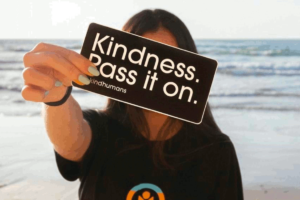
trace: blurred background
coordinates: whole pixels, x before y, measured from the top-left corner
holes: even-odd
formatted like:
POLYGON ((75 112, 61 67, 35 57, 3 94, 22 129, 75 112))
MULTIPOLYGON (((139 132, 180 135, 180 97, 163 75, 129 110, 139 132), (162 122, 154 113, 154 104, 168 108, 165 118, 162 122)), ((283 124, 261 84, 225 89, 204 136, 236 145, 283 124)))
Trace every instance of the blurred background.
MULTIPOLYGON (((300 0, 264 0, 224 1, 220 0, 202 1, 163 1, 159 0, 145 1, 130 0, 124 1, 73 1, 33 0, 23 1, 12 0, 0 3, 0 20, 1 24, 0 39, 0 199, 77 199, 78 181, 68 182, 59 175, 54 158, 54 152, 45 132, 40 103, 26 102, 20 94, 23 86, 22 71, 24 67, 22 61, 24 54, 29 51, 39 42, 46 42, 59 45, 73 50, 79 53, 83 42, 88 25, 92 22, 119 29, 134 14, 144 9, 160 8, 175 13, 187 26, 195 41, 199 54, 218 60, 219 66, 212 87, 209 99, 215 119, 224 133, 232 139, 237 153, 241 170, 246 200, 279 199, 300 199, 300 30, 300 0)), ((74 88, 72 94, 83 108, 102 108, 107 103, 105 97, 74 88)))

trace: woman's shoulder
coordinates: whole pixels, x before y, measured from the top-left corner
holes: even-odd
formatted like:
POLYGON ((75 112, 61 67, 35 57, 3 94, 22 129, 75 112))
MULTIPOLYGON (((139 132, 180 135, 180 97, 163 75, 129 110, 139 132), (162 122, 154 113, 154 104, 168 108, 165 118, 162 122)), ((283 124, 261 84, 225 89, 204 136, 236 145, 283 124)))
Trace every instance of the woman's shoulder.
POLYGON ((208 146, 216 144, 227 143, 231 143, 231 140, 229 136, 223 132, 222 131, 210 128, 204 129, 203 130, 192 125, 187 125, 185 128, 185 133, 187 137, 195 146, 199 147, 208 146))
POLYGON ((198 159, 200 163, 205 159, 206 161, 212 165, 222 162, 227 163, 227 161, 233 158, 236 159, 236 151, 233 142, 230 137, 230 136, 223 132, 219 132, 218 131, 214 132, 197 132, 191 136, 189 140, 192 147, 192 151, 190 152, 194 152, 195 159, 200 158, 198 159))
POLYGON ((199 147, 198 149, 202 149, 204 153, 205 151, 207 155, 207 156, 211 157, 211 159, 215 158, 217 162, 217 160, 222 159, 220 160, 227 159, 230 157, 234 156, 236 156, 236 153, 235 148, 233 142, 230 137, 230 136, 223 132, 219 132, 215 131, 217 132, 205 133, 207 134, 198 135, 198 139, 197 140, 199 147))
MULTIPOLYGON (((223 132, 216 132, 214 133, 206 134, 204 137, 206 141, 206 145, 211 146, 211 150, 214 151, 221 153, 220 152, 226 153, 224 152, 233 152, 234 150, 234 146, 232 141, 230 137, 230 136, 223 132)), ((203 136, 202 139, 203 141, 203 136)))

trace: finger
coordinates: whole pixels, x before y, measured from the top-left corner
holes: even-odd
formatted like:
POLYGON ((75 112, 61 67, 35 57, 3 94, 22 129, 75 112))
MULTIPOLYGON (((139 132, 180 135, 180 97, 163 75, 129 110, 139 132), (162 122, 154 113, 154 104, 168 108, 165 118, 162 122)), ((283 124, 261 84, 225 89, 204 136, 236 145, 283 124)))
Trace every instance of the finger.
POLYGON ((31 53, 26 53, 24 57, 24 63, 25 67, 28 66, 35 68, 36 67, 40 67, 40 66, 52 68, 61 73, 67 77, 71 80, 78 80, 83 83, 87 85, 91 82, 90 81, 87 77, 87 76, 82 73, 79 69, 59 54, 52 52, 39 52, 35 53, 29 52, 31 53))
MULTIPOLYGON (((57 77, 58 80, 62 81, 63 85, 68 86, 72 86, 71 80, 62 74, 58 71, 53 69, 54 77, 57 77)), ((75 82, 79 85, 86 85, 82 83, 78 80, 72 80, 75 82)))
POLYGON ((96 65, 88 59, 74 51, 55 45, 46 43, 39 43, 39 44, 35 46, 35 48, 30 52, 46 52, 44 51, 54 52, 58 54, 60 54, 68 60, 80 70, 84 73, 90 76, 97 76, 99 75, 99 71, 97 69, 96 65))
POLYGON ((54 87, 58 87, 63 85, 63 83, 62 82, 44 74, 35 69, 31 67, 28 67, 24 69, 22 73, 23 74, 24 84, 27 85, 34 85, 39 87, 45 90, 50 90, 54 87))
MULTIPOLYGON (((44 74, 49 76, 49 75, 62 82, 64 86, 69 86, 73 85, 71 83, 72 80, 71 80, 56 70, 52 68, 44 67, 35 67, 34 70, 36 70, 44 74)), ((74 80, 77 84, 81 85, 85 85, 84 84, 78 81, 74 80)), ((32 68, 31 66, 30 68, 32 68)))
MULTIPOLYGON (((72 86, 71 80, 59 72, 52 68, 44 67, 35 67, 34 70, 38 71, 43 74, 47 75, 51 75, 57 79, 58 80, 62 82, 64 86, 72 86)), ((79 85, 86 85, 80 82, 81 81, 74 80, 72 81, 76 82, 79 85)), ((24 69, 29 68, 33 68, 31 67, 27 67, 24 69)))
POLYGON ((37 88, 33 86, 25 85, 22 89, 21 94, 24 99, 28 101, 38 102, 42 102, 45 96, 45 93, 46 91, 42 89, 37 88))

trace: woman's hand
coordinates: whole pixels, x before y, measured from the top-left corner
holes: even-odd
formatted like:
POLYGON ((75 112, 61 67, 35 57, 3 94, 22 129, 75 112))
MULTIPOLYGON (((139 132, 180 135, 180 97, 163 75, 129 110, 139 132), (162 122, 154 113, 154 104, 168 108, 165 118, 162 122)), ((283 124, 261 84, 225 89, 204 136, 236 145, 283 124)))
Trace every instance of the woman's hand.
POLYGON ((35 46, 33 50, 24 55, 23 60, 25 68, 23 72, 24 85, 21 92, 24 99, 28 101, 39 102, 54 102, 62 99, 66 92, 66 88, 72 85, 70 81, 73 81, 80 85, 89 84, 91 80, 85 75, 94 76, 98 76, 99 72, 93 63, 83 56, 71 50, 55 45, 44 43, 40 43, 35 46))

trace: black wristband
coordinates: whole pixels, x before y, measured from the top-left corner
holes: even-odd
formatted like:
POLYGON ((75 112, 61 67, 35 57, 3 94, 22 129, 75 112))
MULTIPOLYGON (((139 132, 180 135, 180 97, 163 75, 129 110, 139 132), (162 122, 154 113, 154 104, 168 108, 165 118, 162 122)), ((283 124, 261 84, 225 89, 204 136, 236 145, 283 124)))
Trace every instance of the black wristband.
POLYGON ((67 89, 65 96, 59 101, 55 102, 43 102, 47 105, 52 106, 57 106, 61 105, 66 102, 66 101, 69 97, 71 93, 72 89, 72 86, 69 86, 67 89))

